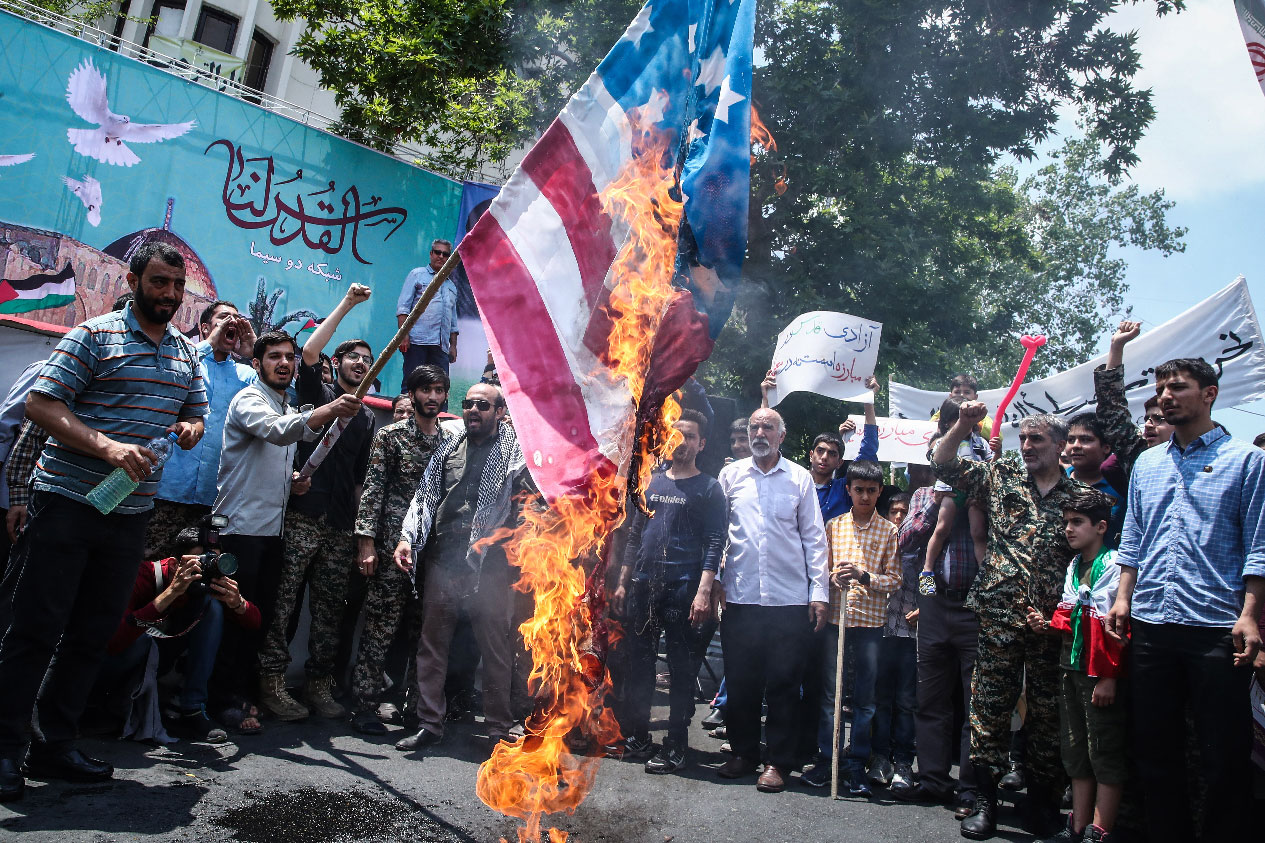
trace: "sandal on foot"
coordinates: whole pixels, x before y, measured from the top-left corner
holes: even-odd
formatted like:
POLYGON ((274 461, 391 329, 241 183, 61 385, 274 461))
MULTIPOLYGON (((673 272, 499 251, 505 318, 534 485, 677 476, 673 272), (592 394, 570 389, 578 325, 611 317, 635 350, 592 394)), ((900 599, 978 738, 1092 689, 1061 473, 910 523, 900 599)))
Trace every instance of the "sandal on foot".
POLYGON ((228 728, 240 735, 254 735, 262 732, 262 725, 259 719, 259 713, 256 707, 245 701, 241 701, 221 711, 218 719, 228 728))

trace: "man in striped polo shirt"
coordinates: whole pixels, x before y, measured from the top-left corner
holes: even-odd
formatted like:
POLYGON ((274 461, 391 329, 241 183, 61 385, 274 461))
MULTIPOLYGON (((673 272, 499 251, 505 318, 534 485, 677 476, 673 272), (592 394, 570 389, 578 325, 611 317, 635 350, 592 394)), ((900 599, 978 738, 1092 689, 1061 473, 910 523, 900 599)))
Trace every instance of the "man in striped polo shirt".
POLYGON ((145 444, 169 431, 178 434, 180 447, 190 449, 201 439, 207 400, 194 349, 169 323, 182 302, 185 284, 184 258, 176 249, 151 241, 131 256, 128 278, 135 300, 121 311, 90 319, 68 332, 40 374, 27 402, 27 416, 51 434, 36 468, 26 527, 14 548, 2 590, 10 599, 0 614, 0 790, 0 802, 21 798, 26 775, 82 781, 110 779, 113 767, 83 754, 72 745, 77 725, 109 639, 124 611, 141 560, 146 527, 161 472, 150 472, 155 456, 145 444), (111 514, 103 515, 85 501, 88 492, 117 467, 140 484, 111 514), (39 730, 19 768, 33 706, 37 707, 39 730))

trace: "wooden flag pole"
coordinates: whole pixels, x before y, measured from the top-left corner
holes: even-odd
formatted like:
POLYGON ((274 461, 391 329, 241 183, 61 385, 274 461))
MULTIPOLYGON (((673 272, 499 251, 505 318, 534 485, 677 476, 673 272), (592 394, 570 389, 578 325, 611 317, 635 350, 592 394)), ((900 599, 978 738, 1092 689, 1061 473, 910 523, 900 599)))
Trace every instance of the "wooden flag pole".
MULTIPOLYGON (((441 268, 436 271, 432 280, 415 304, 391 341, 379 355, 353 394, 358 399, 363 399, 368 390, 406 337, 418 319, 434 298, 443 282, 447 279, 460 260, 455 247, 441 268)), ((347 420, 340 419, 330 426, 299 472, 299 477, 306 478, 312 476, 340 437, 347 424, 347 420)))
POLYGON ((847 589, 845 588, 841 596, 841 615, 839 621, 839 632, 836 661, 835 694, 833 704, 833 741, 831 761, 831 800, 838 800, 840 743, 842 734, 842 723, 841 712, 844 683, 844 669, 845 635, 847 608, 847 589))

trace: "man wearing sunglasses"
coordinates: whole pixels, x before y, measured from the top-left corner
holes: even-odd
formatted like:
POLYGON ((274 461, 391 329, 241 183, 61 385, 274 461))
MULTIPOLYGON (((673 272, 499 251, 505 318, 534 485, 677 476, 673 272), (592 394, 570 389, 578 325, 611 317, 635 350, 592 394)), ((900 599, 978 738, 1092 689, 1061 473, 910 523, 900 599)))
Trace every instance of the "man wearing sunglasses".
MULTIPOLYGON (((421 315, 399 348, 404 357, 402 378, 406 379, 412 370, 423 363, 439 366, 446 374, 457 357, 457 310, 458 290, 451 277, 444 282, 426 310, 421 315)), ((415 303, 420 299, 436 273, 450 256, 453 248, 449 240, 437 239, 431 245, 428 265, 415 268, 406 277, 397 302, 397 321, 402 326, 415 303)))
POLYGON ((453 633, 462 608, 470 614, 483 661, 483 706, 490 747, 507 738, 514 723, 510 700, 515 634, 512 621, 514 569, 509 565, 502 542, 489 540, 498 529, 514 523, 514 496, 526 487, 528 474, 512 426, 502 423, 507 412, 503 396, 495 385, 479 383, 471 387, 462 403, 465 432, 446 440, 432 456, 405 517, 393 559, 401 570, 412 573, 422 588, 422 625, 417 651, 418 711, 419 731, 395 744, 400 751, 414 751, 437 743, 443 739, 447 706, 444 688, 453 633))

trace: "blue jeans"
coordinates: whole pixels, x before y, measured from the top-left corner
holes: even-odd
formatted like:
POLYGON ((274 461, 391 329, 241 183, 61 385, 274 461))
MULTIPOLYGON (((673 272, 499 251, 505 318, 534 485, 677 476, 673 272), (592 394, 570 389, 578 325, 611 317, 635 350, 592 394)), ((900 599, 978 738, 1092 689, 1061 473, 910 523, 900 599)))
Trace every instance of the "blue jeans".
POLYGON ((187 648, 184 681, 176 700, 178 706, 181 710, 192 711, 206 704, 208 695, 208 684, 220 646, 224 622, 224 604, 207 593, 194 597, 188 602, 187 611, 192 613, 191 618, 201 614, 201 620, 183 637, 163 640, 159 647, 165 651, 168 645, 175 649, 187 648))
MULTIPOLYGON (((845 630, 845 660, 852 660, 855 666, 855 684, 852 696, 853 715, 851 733, 851 750, 848 756, 849 761, 864 767, 868 762, 871 752, 871 727, 875 712, 875 689, 879 657, 879 648, 882 641, 882 627, 852 627, 845 630)), ((822 652, 823 689, 821 715, 819 722, 819 752, 822 758, 831 758, 834 750, 833 741, 834 694, 839 628, 834 625, 828 625, 822 652)))
POLYGON ((915 755, 915 726, 914 719, 917 702, 917 642, 915 638, 889 637, 881 639, 875 696, 875 713, 873 723, 873 752, 877 756, 912 765, 915 755))
POLYGON ((713 707, 723 710, 727 700, 728 696, 725 677, 724 679, 723 675, 715 697, 712 703, 713 707))

